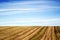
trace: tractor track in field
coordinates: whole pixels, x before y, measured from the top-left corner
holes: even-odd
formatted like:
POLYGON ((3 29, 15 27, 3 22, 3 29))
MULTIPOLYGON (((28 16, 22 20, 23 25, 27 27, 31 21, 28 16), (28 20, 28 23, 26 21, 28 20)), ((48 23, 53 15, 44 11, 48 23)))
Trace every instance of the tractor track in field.
POLYGON ((16 38, 18 36, 20 36, 19 32, 20 34, 21 32, 21 36, 22 35, 30 30, 33 30, 30 28, 27 29, 29 30, 23 29, 18 29, 18 32, 16 29, 15 34, 13 31, 13 34, 8 36, 8 37, 3 38, 4 40, 7 39, 5 40, 10 40, 16 38), (24 31, 25 30, 27 31, 24 31), (23 32, 24 33, 22 33, 22 32, 23 32))
POLYGON ((54 27, 55 30, 56 40, 60 40, 58 36, 59 36, 58 33, 60 34, 57 28, 58 27, 54 27))
POLYGON ((59 40, 60 38, 59 39, 59 34, 58 34, 60 31, 58 31, 57 27, 53 26, 45 26, 47 27, 43 26, 38 26, 32 27, 34 26, 30 27, 0 27, 0 40, 59 40))
POLYGON ((49 36, 48 40, 52 40, 52 27, 51 27, 49 36))
POLYGON ((42 40, 43 37, 46 37, 46 32, 48 29, 48 27, 47 27, 42 36, 38 38, 38 40, 42 40))
POLYGON ((54 28, 53 26, 52 31, 52 40, 57 40, 54 28))
POLYGON ((49 40, 49 36, 50 38, 51 39, 50 35, 51 36, 52 35, 48 33, 52 33, 48 30, 50 30, 50 28, 48 28, 43 35, 42 38, 38 39, 41 40, 49 40), (47 33, 49 35, 47 38, 47 33))
MULTIPOLYGON (((16 33, 11 35, 10 36, 5 38, 5 39, 10 40, 15 39, 15 38, 24 34, 30 31, 31 30, 33 29, 31 28, 29 28, 25 29, 24 27, 25 31, 22 29, 24 31, 17 31, 16 29, 16 33)), ((34 26, 34 28, 35 28, 35 27, 34 26)))
POLYGON ((40 40, 45 40, 46 36, 46 34, 49 29, 47 28, 45 32, 41 38, 38 39, 40 40))
POLYGON ((44 27, 42 28, 33 36, 28 40, 30 40, 36 36, 44 27))
POLYGON ((39 40, 40 36, 41 38, 44 32, 47 28, 48 27, 45 27, 41 29, 35 36, 30 39, 31 40, 39 40), (41 36, 40 34, 41 31, 41 36), (42 31, 43 31, 43 32, 42 33, 42 31))
POLYGON ((37 30, 38 29, 39 29, 39 27, 29 31, 28 32, 23 34, 24 35, 19 36, 16 38, 14 39, 17 40, 21 40, 25 37, 29 35, 33 32, 37 30))
POLYGON ((43 27, 40 28, 33 32, 29 35, 26 37, 22 39, 24 40, 29 40, 40 31, 43 27))
POLYGON ((45 40, 51 40, 51 35, 52 37, 51 30, 53 28, 49 27, 49 29, 46 35, 46 36, 45 40))

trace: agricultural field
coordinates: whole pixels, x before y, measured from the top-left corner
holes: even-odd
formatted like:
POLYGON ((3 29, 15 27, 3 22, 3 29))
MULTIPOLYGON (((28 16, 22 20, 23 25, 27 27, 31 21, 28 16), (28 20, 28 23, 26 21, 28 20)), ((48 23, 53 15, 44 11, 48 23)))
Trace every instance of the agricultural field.
POLYGON ((58 26, 0 26, 0 40, 60 40, 60 27, 58 26))

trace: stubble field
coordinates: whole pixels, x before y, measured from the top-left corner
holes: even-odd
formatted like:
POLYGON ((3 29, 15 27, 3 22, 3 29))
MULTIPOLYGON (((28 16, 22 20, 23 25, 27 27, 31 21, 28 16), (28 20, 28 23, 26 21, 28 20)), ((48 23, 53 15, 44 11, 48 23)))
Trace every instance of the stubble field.
POLYGON ((3 26, 5 27, 0 26, 0 40, 60 40, 60 27, 58 26, 3 26))

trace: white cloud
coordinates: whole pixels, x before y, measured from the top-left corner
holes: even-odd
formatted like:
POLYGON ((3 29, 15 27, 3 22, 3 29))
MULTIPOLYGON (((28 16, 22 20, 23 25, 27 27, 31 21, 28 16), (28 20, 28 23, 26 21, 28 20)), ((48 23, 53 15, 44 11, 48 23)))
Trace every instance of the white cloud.
POLYGON ((15 8, 13 9, 0 9, 0 11, 4 11, 2 12, 7 11, 28 11, 37 10, 33 8, 21 8, 17 9, 15 8))
POLYGON ((20 9, 0 9, 0 15, 8 15, 17 14, 20 13, 18 14, 22 13, 26 13, 34 11, 36 11, 36 9, 32 8, 22 8, 20 9))
POLYGON ((46 1, 48 2, 44 1, 26 1, 22 2, 18 1, 20 2, 14 2, 4 3, 0 4, 0 5, 2 9, 0 9, 0 15, 9 15, 21 13, 34 12, 42 12, 40 13, 48 11, 52 11, 52 9, 60 9, 60 6, 53 6, 48 4, 48 3, 52 3, 50 2, 55 3, 57 4, 55 5, 59 5, 54 1, 46 1), (41 5, 36 5, 39 4, 41 5), (30 6, 30 4, 31 4, 31 5, 30 6), (32 6, 32 4, 33 4, 33 5, 32 6))
POLYGON ((60 7, 51 6, 45 5, 40 5, 39 7, 35 8, 16 8, 12 9, 14 8, 10 9, 0 9, 0 15, 9 15, 14 14, 23 13, 36 12, 41 12, 42 13, 43 12, 52 11, 52 9, 58 9, 56 8, 60 9, 60 7))
MULTIPOLYGON (((9 15, 16 14, 20 13, 18 14, 22 13, 26 13, 35 12, 33 13, 38 12, 42 12, 40 13, 45 12, 43 14, 47 11, 53 11, 53 9, 60 9, 60 6, 56 6, 59 5, 59 4, 54 1, 25 1, 23 2, 15 2, 5 3, 1 3, 0 6, 1 6, 0 11, 0 15, 9 15), (50 3, 51 3, 51 4, 50 5, 50 3), (55 5, 52 5, 53 4, 55 5)), ((14 19, 1 19, 0 21, 0 25, 60 25, 60 19, 46 19, 32 18, 14 18, 16 19, 12 18, 14 19), (1 22, 1 20, 2 20, 2 21, 1 22)))

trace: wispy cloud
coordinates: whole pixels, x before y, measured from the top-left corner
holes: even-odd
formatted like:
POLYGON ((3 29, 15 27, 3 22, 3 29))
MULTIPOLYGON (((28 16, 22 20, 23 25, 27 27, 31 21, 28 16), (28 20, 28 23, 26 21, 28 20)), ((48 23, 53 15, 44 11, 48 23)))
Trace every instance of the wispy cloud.
POLYGON ((28 11, 37 10, 33 8, 20 8, 18 9, 0 9, 0 13, 2 10, 2 12, 7 11, 28 11))
POLYGON ((45 5, 41 5, 37 8, 18 8, 6 9, 0 9, 0 15, 8 15, 15 14, 22 13, 35 12, 44 12, 49 11, 53 9, 60 9, 60 7, 52 6, 45 5))
POLYGON ((36 11, 36 9, 32 8, 21 8, 19 9, 0 9, 0 15, 8 15, 17 14, 20 13, 18 14, 22 13, 25 13, 33 11, 36 11))
POLYGON ((0 25, 60 25, 60 18, 57 18, 57 17, 59 17, 59 16, 57 16, 57 15, 60 15, 59 13, 60 11, 57 10, 60 10, 60 6, 58 2, 55 1, 21 1, 21 2, 19 1, 19 2, 17 1, 17 2, 6 2, 6 3, 0 3, 0 25), (8 15, 8 16, 5 16, 8 15), (56 13, 55 12, 56 11, 56 13), (56 14, 57 13, 57 15, 56 14), (30 17, 32 17, 30 18, 30 17), (58 12, 58 13, 57 13, 58 12), (48 16, 47 15, 48 15, 48 16), (51 17, 52 16, 52 17, 51 17), (19 18, 18 17, 19 17, 19 18), (22 17, 23 17, 23 18, 22 17), (56 18, 55 18, 56 17, 56 18), (41 19, 42 18, 42 19, 41 19))

